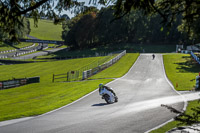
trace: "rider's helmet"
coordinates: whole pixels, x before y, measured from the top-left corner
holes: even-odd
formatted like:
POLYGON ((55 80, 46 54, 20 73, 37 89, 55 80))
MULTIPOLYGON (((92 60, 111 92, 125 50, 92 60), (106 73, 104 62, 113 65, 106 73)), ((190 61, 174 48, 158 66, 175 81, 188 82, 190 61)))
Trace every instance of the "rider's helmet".
POLYGON ((99 86, 99 88, 103 88, 103 83, 100 83, 99 86))

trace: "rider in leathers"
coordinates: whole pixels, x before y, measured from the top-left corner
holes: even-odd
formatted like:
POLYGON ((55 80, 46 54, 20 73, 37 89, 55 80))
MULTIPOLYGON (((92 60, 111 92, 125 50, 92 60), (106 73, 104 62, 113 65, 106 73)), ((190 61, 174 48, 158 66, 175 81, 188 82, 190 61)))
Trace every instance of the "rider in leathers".
POLYGON ((106 86, 105 87, 102 83, 100 84, 99 85, 99 91, 100 93, 100 89, 104 88, 110 91, 114 94, 115 97, 116 95, 112 89, 110 87, 106 86))

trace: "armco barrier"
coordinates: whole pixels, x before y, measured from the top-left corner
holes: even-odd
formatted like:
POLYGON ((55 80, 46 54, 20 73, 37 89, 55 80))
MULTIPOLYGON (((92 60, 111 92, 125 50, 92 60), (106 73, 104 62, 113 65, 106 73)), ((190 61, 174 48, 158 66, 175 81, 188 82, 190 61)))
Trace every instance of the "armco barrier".
POLYGON ((195 89, 198 90, 200 89, 200 75, 198 76, 196 76, 196 82, 195 89))
POLYGON ((191 50, 191 55, 200 65, 200 60, 191 50))

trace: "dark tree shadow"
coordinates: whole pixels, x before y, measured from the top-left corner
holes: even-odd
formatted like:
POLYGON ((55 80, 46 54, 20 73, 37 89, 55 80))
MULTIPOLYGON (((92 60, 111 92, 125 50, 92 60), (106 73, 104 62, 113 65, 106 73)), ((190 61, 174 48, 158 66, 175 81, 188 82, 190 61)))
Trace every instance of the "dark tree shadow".
POLYGON ((181 57, 186 59, 186 61, 184 62, 178 63, 174 63, 178 65, 176 69, 179 70, 180 73, 189 73, 187 72, 192 73, 196 73, 200 72, 200 65, 190 56, 185 56, 181 57))
POLYGON ((93 104, 92 106, 104 106, 109 104, 106 103, 101 103, 97 104, 93 104))
POLYGON ((16 49, 20 49, 20 48, 16 46, 11 42, 4 42, 4 44, 0 46, 1 47, 9 46, 16 49))

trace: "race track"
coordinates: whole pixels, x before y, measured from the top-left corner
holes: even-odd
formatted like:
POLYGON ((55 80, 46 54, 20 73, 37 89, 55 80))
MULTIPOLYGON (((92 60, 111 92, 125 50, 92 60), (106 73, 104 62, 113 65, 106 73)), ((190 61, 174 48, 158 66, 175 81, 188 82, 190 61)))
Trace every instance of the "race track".
POLYGON ((136 62, 126 75, 108 84, 116 93, 119 99, 119 102, 114 104, 105 104, 105 101, 98 96, 98 91, 95 91, 89 95, 79 100, 74 103, 56 111, 31 119, 17 123, 0 127, 0 133, 143 133, 171 119, 175 115, 165 108, 164 108, 159 105, 164 104, 170 104, 178 109, 183 109, 184 105, 182 97, 177 94, 173 89, 167 80, 164 70, 162 58, 162 55, 156 54, 154 61, 151 54, 141 54, 136 62))

